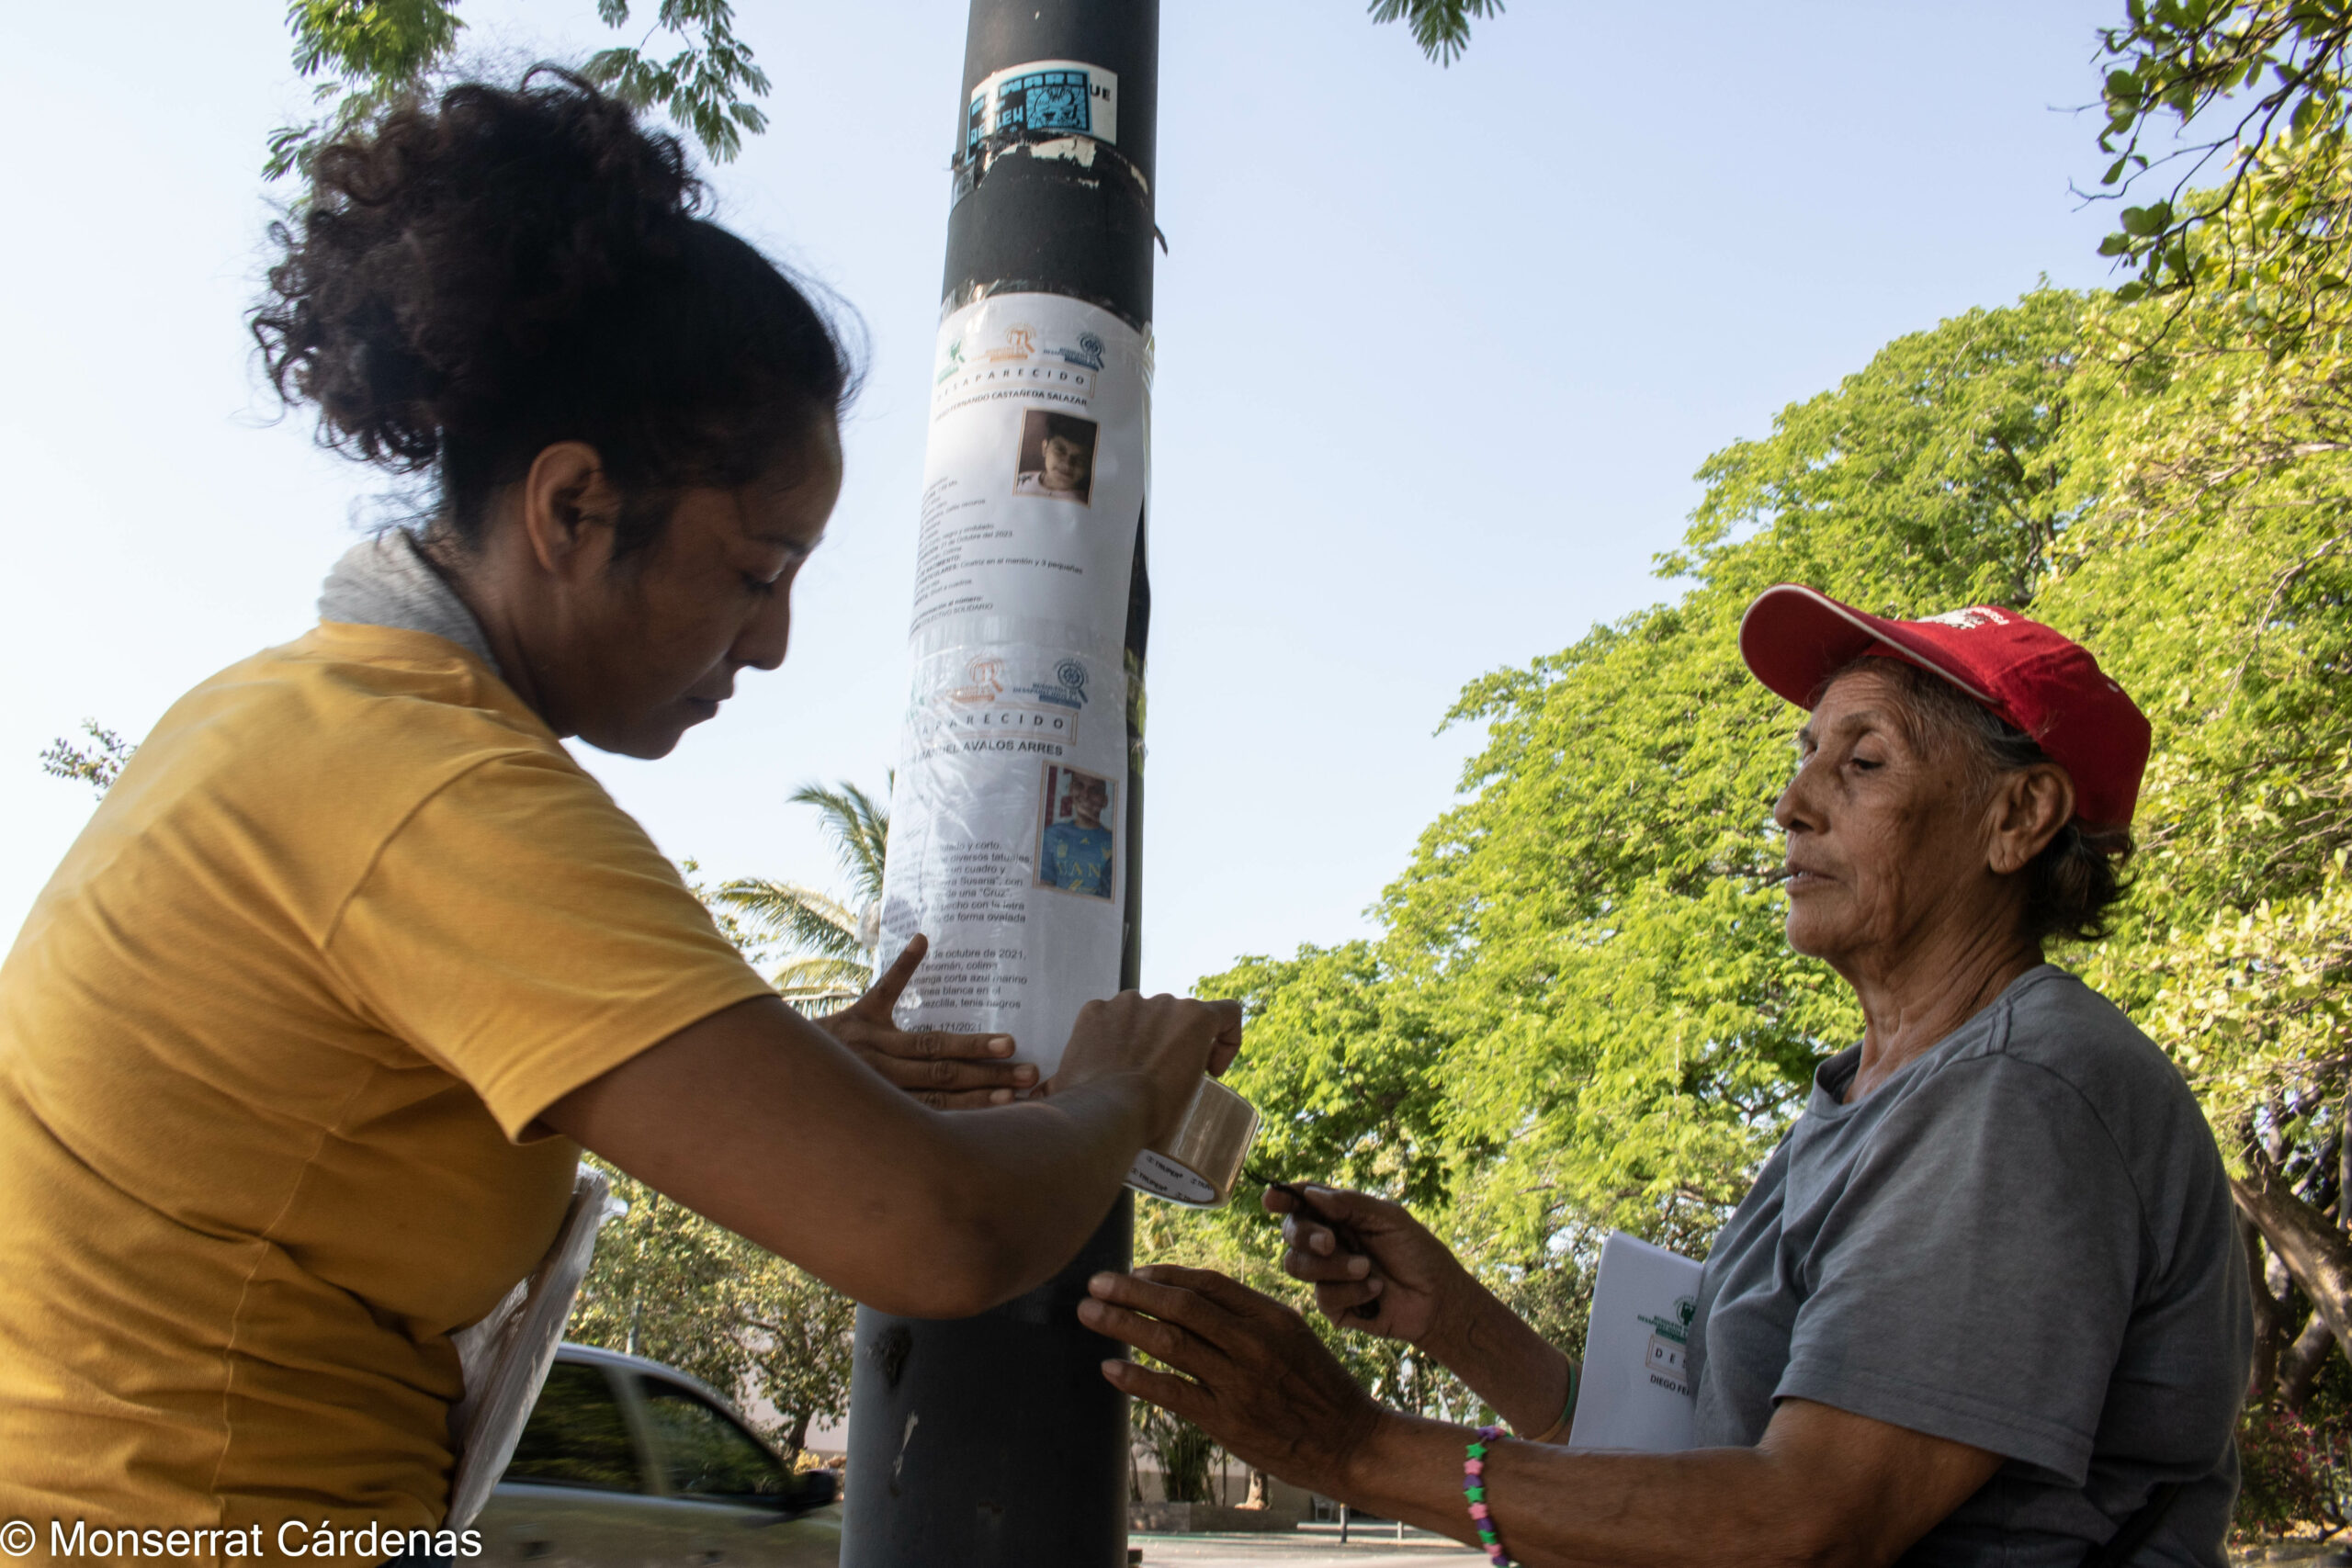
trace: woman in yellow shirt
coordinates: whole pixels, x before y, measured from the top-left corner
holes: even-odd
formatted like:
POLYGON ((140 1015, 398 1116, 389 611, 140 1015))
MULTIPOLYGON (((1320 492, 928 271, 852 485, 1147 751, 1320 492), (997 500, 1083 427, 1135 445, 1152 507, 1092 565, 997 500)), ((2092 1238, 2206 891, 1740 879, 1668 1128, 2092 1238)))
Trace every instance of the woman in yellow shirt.
MULTIPOLYGON (((1232 1005, 1125 996, 1083 1014, 1049 1096, 962 1118, 918 1102, 782 1003, 721 937, 655 847, 559 742, 654 759, 719 708, 742 669, 774 670, 786 656, 791 586, 835 504, 849 360, 821 314, 756 250, 702 218, 680 147, 575 78, 541 73, 512 91, 467 85, 322 152, 311 200, 288 225, 254 330, 278 389, 317 408, 325 444, 438 487, 431 525, 361 546, 335 570, 315 630, 208 679, 167 712, 56 872, 0 970, 0 1518, 164 1528, 276 1530, 281 1522, 430 1529, 442 1521, 451 1460, 447 1415, 462 1384, 449 1334, 488 1312, 553 1240, 582 1146, 879 1309, 921 1316, 969 1314, 1038 1283, 1070 1256, 1109 1206, 1129 1162, 1238 1042, 1232 1005)), ((861 1045, 900 1076, 966 1100, 1009 1098, 1019 1074, 986 1053, 933 1075, 869 1008, 861 1045)))

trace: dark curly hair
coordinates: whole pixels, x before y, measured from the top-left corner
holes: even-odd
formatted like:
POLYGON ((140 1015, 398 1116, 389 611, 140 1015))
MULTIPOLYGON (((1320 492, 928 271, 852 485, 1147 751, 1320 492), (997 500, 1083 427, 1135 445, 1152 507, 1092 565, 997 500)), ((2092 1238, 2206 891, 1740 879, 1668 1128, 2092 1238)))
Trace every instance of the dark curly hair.
POLYGON ((629 107, 567 71, 541 66, 512 89, 471 82, 401 107, 318 152, 307 202, 269 233, 282 252, 250 321, 270 379, 284 400, 316 404, 322 445, 396 472, 431 471, 440 490, 433 533, 478 543, 493 493, 522 478, 543 448, 564 439, 591 444, 624 500, 615 557, 639 551, 660 534, 681 488, 748 483, 815 420, 835 418, 855 389, 855 360, 832 320, 753 246, 699 215, 705 195, 675 138, 645 130, 629 107))
MULTIPOLYGON (((1916 747, 1931 753, 1939 743, 1958 743, 1978 791, 1988 790, 2000 777, 2053 760, 2029 736, 1935 673, 1902 659, 1864 654, 1835 671, 1817 689, 1814 702, 1841 677, 1864 671, 1892 681, 1903 700, 1897 713, 1916 747)), ((2109 935, 2109 916, 2130 890, 2127 865, 2135 845, 2129 828, 2088 828, 2078 818, 2068 822, 2024 870, 2026 900, 2022 917, 2026 936, 2037 942, 2052 936, 2094 942, 2109 935)))

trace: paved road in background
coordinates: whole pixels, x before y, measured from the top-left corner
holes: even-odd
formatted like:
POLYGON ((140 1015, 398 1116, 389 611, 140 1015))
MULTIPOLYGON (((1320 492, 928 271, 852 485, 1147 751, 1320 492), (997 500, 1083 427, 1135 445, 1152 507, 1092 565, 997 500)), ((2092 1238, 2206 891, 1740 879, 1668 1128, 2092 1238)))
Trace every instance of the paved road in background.
POLYGON ((1349 1542, 1341 1545, 1335 1533, 1159 1535, 1130 1534, 1129 1546, 1142 1548, 1142 1568, 1430 1568, 1478 1560, 1479 1552, 1439 1537, 1412 1530, 1402 1544, 1394 1540, 1389 1527, 1360 1528, 1349 1542))

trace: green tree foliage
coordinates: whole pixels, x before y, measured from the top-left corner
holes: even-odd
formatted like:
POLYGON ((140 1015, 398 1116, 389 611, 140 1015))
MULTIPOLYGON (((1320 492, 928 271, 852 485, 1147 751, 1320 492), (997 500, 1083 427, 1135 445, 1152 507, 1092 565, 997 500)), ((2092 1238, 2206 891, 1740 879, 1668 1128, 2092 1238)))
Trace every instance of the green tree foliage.
POLYGON ((91 744, 85 747, 60 737, 39 755, 42 771, 51 776, 87 783, 103 797, 138 747, 125 740, 119 734, 98 725, 94 719, 84 719, 81 729, 91 744))
POLYGON ((2269 303, 2285 310, 2272 334, 2297 316, 2340 304, 2344 285, 2336 242, 2345 216, 2347 47, 2352 47, 2352 3, 2331 0, 2127 0, 2125 24, 2103 31, 2105 125, 2098 146, 2113 159, 2102 175, 2103 197, 2126 202, 2151 176, 2163 192, 2155 200, 2122 207, 2119 230, 2101 247, 2143 275, 2118 291, 2127 304, 2148 291, 2183 293, 2206 286, 2235 290, 2257 280, 2275 291, 2269 303))
MULTIPOLYGON (((1474 681, 1452 716, 1487 727, 1460 803, 1432 826, 1383 901, 1377 940, 1242 964, 1201 988, 1245 997, 1252 1022, 1236 1085, 1275 1109, 1261 1155, 1269 1175, 1340 1179, 1408 1199, 1491 1280, 1574 1340, 1593 1241, 1612 1225, 1700 1253, 1793 1112, 1815 1063, 1858 1036, 1860 1019, 1841 981, 1785 948, 1770 805, 1790 771, 1797 714, 1748 678, 1736 652, 1739 614, 1759 589, 1795 580, 1878 612, 1917 615, 1980 602, 2018 606, 2086 641, 2151 715, 2156 744, 2139 817, 2138 886, 2110 941, 2057 956, 2128 1008, 2190 1077, 2233 1163, 2264 1337, 2248 1450, 2264 1455, 2245 1517, 2341 1519, 2348 1502, 2324 1451, 2352 1437, 2352 1227, 2346 1117, 2352 1074, 2352 421, 2343 358, 2218 287, 2188 299, 2121 300, 2045 289, 1895 341, 1832 390, 1782 411, 1769 435, 1716 453, 1683 547, 1659 560, 1673 596, 1532 664, 1474 681)), ((1197 1226, 1238 1238, 1250 1223, 1238 1212, 1197 1226)))
POLYGON ((875 924, 882 892, 888 828, 888 787, 877 797, 847 782, 834 787, 805 784, 789 799, 818 810, 852 889, 847 900, 799 884, 760 878, 739 878, 720 887, 709 901, 742 920, 755 945, 783 948, 787 955, 770 979, 787 1001, 805 1013, 821 1015, 854 1002, 872 980, 872 953, 879 936, 875 924))
POLYGON ((849 1388, 854 1304, 807 1273, 597 1160, 627 1212, 605 1224, 566 1331, 570 1339, 664 1361, 748 1404, 764 1399, 781 1414, 772 1434, 793 1452, 804 1446, 810 1425, 844 1416, 849 1388))
MULTIPOLYGON (((294 171, 307 174, 315 150, 394 104, 408 100, 454 64, 464 26, 457 0, 292 0, 286 14, 300 76, 313 81, 317 118, 271 132, 263 173, 272 180, 294 171)), ((599 50, 584 63, 582 73, 636 107, 660 109, 697 140, 714 162, 728 163, 740 153, 744 135, 763 133, 768 121, 756 101, 769 94, 771 81, 736 29, 730 0, 659 0, 652 21, 637 43, 599 50)), ((1449 66, 1467 45, 1471 20, 1502 14, 1502 0, 1371 0, 1370 14, 1377 23, 1404 21, 1427 57, 1449 66)), ((616 31, 632 26, 631 0, 594 0, 598 20, 616 31)))
POLYGON ((1376 24, 1407 23, 1416 43, 1429 59, 1447 67, 1466 50, 1472 19, 1500 16, 1505 8, 1501 0, 1371 0, 1369 13, 1376 24))
MULTIPOLYGON (((287 13, 295 65, 301 77, 318 81, 312 94, 319 118, 275 130, 268 140, 265 174, 269 179, 307 168, 317 148, 393 104, 409 99, 453 65, 463 28, 457 0, 293 0, 287 13)), ((729 162, 740 151, 743 134, 764 130, 765 116, 753 101, 768 93, 770 82, 735 30, 729 0, 661 0, 654 17, 639 42, 599 51, 587 61, 582 73, 634 106, 662 109, 701 143, 714 162, 729 162)), ((614 30, 631 26, 630 0, 596 0, 597 18, 614 30)))

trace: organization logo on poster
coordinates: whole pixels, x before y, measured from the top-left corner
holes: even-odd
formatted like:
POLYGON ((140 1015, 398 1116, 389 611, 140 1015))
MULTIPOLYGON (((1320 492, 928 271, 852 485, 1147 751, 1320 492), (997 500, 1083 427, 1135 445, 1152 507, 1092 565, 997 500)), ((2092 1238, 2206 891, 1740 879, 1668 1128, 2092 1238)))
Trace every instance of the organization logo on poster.
POLYGON ((1080 333, 1075 347, 1060 346, 1046 351, 1070 364, 1094 370, 1102 368, 1105 344, 1098 335, 1091 332, 1080 333))
POLYGON ((960 705, 991 703, 1001 694, 1005 660, 994 657, 982 657, 968 661, 964 671, 965 684, 949 688, 944 694, 948 702, 960 705))
POLYGON ((1114 897, 1115 879, 1114 783, 1101 775, 1049 762, 1042 772, 1042 805, 1035 883, 1039 887, 1109 901, 1114 897))
POLYGON ((1694 1297, 1683 1296, 1675 1300, 1670 1315, 1643 1315, 1638 1320, 1651 1329, 1644 1349, 1645 1368, 1650 1382, 1688 1397, 1692 1392, 1686 1370, 1689 1333, 1695 1315, 1696 1303, 1694 1297))
POLYGON ((1088 698, 1089 668, 1081 657, 1066 654, 1047 664, 1043 658, 1020 671, 1007 656, 992 654, 974 658, 917 705, 912 719, 922 750, 1030 752, 1058 759, 1076 739, 1080 716, 1088 698))
POLYGON ((976 390, 1018 395, 1033 392, 1057 400, 1085 402, 1091 399, 1096 378, 1104 367, 1108 345, 1097 333, 1080 330, 1067 341, 1039 342, 1040 332, 1031 323, 1016 321, 985 335, 960 332, 944 344, 934 377, 935 395, 963 394, 976 390))

